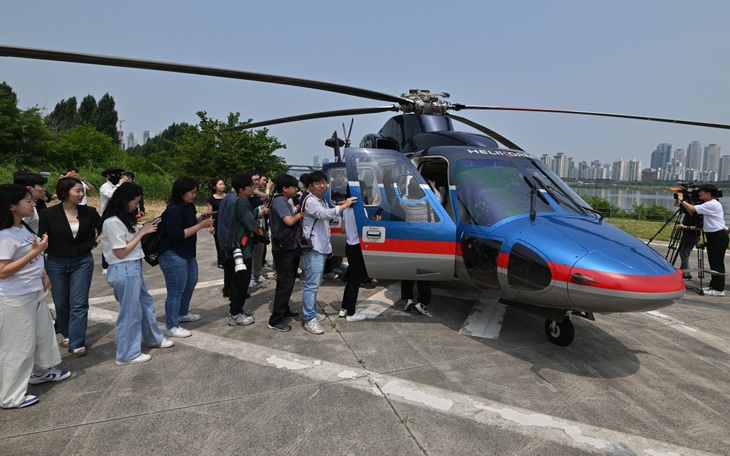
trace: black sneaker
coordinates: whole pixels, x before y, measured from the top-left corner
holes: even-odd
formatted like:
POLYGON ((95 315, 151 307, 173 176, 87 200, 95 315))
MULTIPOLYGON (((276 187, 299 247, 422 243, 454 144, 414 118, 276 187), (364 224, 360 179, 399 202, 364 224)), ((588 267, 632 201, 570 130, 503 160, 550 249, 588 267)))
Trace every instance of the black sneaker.
POLYGON ((291 326, 288 324, 282 321, 273 325, 269 323, 268 326, 269 329, 281 332, 287 332, 291 330, 291 326))
POLYGON ((223 297, 226 298, 230 297, 230 292, 227 290, 223 290, 222 293, 223 297))
POLYGON ((290 309, 288 309, 284 315, 284 318, 295 318, 299 317, 299 313, 290 309))

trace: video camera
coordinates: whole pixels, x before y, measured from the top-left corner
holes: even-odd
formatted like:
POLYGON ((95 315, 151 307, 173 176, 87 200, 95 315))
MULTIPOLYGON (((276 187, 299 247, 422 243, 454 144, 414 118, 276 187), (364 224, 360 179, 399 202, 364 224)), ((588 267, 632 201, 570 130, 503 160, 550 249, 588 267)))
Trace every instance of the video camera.
MULTIPOLYGON (((684 200, 693 205, 696 205, 704 203, 699 198, 699 187, 692 182, 678 182, 678 187, 669 188, 674 192, 674 200, 678 199, 678 193, 682 193, 684 200)), ((718 190, 717 194, 714 196, 718 198, 722 197, 722 191, 718 190)))
POLYGON ((678 194, 682 193, 684 201, 686 201, 691 204, 696 205, 701 203, 698 196, 699 192, 699 187, 692 182, 678 182, 678 187, 673 187, 669 189, 674 192, 673 196, 676 201, 678 198, 678 194))

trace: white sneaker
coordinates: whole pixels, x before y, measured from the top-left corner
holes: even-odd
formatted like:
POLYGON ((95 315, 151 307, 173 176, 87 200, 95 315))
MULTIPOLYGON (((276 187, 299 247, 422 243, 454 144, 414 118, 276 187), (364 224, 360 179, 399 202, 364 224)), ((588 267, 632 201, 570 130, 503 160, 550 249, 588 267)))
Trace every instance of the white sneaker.
POLYGON ((179 327, 175 327, 168 329, 164 330, 164 335, 168 337, 184 338, 192 336, 192 332, 178 326, 179 327))
POLYGON ((346 321, 349 322, 361 321, 366 319, 367 318, 364 314, 357 312, 355 314, 346 316, 346 321))
POLYGON ((251 279, 249 284, 249 288, 252 289, 260 289, 261 287, 261 285, 257 283, 254 279, 251 279))
POLYGON ((174 346, 175 344, 173 340, 166 338, 163 337, 162 341, 159 344, 155 345, 150 345, 150 348, 168 348, 174 346))
POLYGON ((201 315, 193 313, 187 313, 189 314, 183 316, 179 316, 179 322, 193 322, 197 321, 201 319, 201 315))
POLYGON ((712 290, 713 289, 709 286, 705 287, 704 288, 703 286, 702 291, 705 292, 712 290))
POLYGON ((415 305, 415 309, 420 313, 423 315, 429 315, 426 305, 420 304, 422 303, 418 303, 415 305))
POLYGON ((709 296, 714 296, 723 297, 725 296, 725 292, 712 289, 705 291, 703 291, 704 295, 709 296))
POLYGON ((412 299, 407 299, 404 306, 403 311, 410 312, 412 309, 412 305, 413 307, 414 303, 412 299))
POLYGON ((309 332, 316 335, 319 335, 324 333, 323 329, 319 323, 316 318, 315 318, 308 321, 304 324, 304 328, 309 332))
POLYGON ((257 281, 261 286, 266 285, 270 283, 270 280, 265 277, 266 276, 260 275, 257 281))
POLYGON ((339 318, 343 318, 347 316, 347 310, 345 309, 340 309, 338 315, 339 318))
POLYGON ((227 325, 231 326, 243 325, 242 326, 253 324, 255 320, 253 316, 248 316, 243 313, 235 315, 229 315, 227 325))
POLYGON ((116 360, 116 364, 119 365, 123 365, 141 363, 151 360, 151 356, 147 354, 142 353, 137 357, 129 361, 122 361, 116 360))
POLYGON ((324 321, 326 319, 326 315, 325 314, 317 313, 316 320, 319 322, 324 321))

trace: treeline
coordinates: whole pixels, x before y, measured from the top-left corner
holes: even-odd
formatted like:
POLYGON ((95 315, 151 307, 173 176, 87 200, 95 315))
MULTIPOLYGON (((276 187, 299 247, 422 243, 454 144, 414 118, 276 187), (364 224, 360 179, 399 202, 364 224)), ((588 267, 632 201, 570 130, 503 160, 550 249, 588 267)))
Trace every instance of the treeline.
POLYGON ((214 178, 229 179, 234 173, 254 168, 268 175, 274 175, 287 170, 283 158, 274 155, 275 151, 286 147, 264 129, 221 133, 221 129, 239 125, 240 113, 232 113, 223 121, 209 118, 204 110, 197 112, 199 124, 174 123, 144 145, 131 148, 126 151, 119 149, 116 126, 118 119, 114 98, 107 93, 98 101, 91 95, 86 95, 79 105, 75 97, 61 100, 46 117, 38 106, 25 109, 19 108, 17 95, 7 83, 0 83, 0 183, 12 182, 12 173, 20 169, 48 173, 49 189, 54 187, 59 175, 73 166, 80 168, 80 173, 98 188, 105 180, 101 175, 101 171, 114 165, 136 173, 136 181, 143 185, 147 197, 153 199, 167 198, 175 178, 185 175, 195 178, 199 182, 203 199, 207 196, 208 182, 214 178))
POLYGON ((625 210, 613 204, 607 199, 596 196, 591 196, 581 195, 582 198, 593 208, 599 211, 609 218, 619 218, 654 221, 667 221, 675 212, 663 206, 659 205, 655 202, 648 207, 643 204, 633 204, 631 209, 625 210))

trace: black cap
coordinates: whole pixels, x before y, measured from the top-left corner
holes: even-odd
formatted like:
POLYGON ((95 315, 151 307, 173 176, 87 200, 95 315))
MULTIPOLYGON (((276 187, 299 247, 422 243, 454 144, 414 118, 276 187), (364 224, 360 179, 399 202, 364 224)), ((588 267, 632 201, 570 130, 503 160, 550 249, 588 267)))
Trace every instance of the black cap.
POLYGON ((105 178, 108 178, 110 174, 120 174, 125 171, 124 170, 124 169, 116 167, 110 167, 106 169, 100 174, 105 178))

